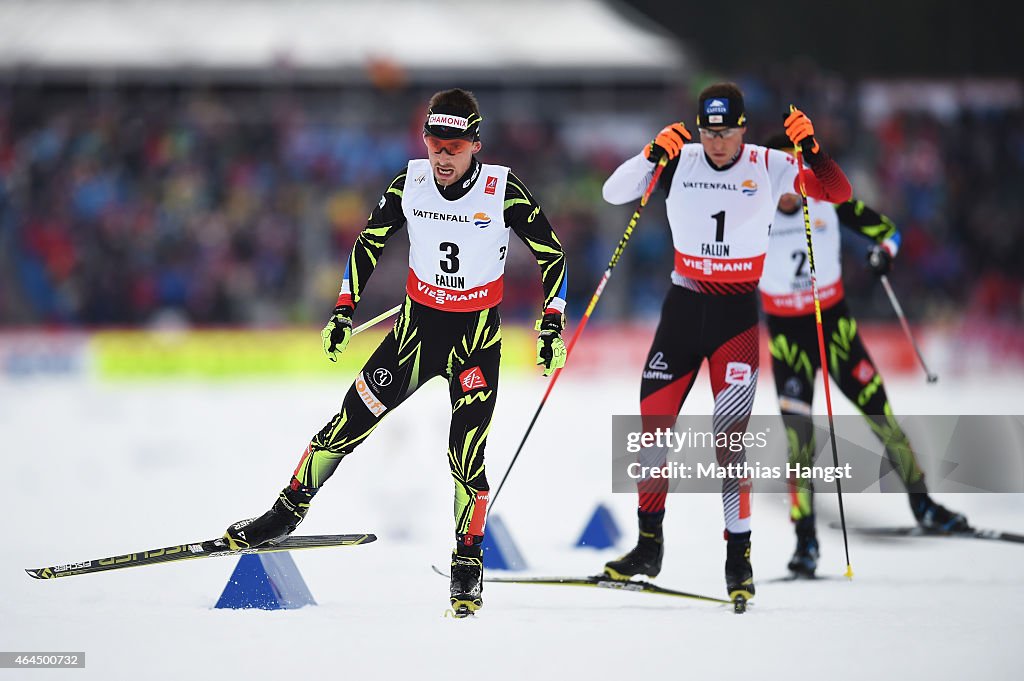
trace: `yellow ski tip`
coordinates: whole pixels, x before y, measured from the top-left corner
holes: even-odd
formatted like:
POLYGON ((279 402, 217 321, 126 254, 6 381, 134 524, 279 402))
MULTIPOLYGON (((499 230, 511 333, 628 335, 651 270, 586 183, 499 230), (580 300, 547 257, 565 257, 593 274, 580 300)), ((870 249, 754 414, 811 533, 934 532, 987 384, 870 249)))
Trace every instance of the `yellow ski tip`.
POLYGON ((848 563, 846 571, 844 575, 848 580, 852 580, 854 575, 852 568, 853 567, 849 564, 848 563))

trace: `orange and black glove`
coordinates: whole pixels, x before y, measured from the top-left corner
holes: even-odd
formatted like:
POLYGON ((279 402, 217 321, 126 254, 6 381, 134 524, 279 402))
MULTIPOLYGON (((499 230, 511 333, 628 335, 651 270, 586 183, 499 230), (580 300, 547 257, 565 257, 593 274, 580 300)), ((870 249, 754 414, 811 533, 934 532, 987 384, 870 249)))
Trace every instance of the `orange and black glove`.
POLYGON ((820 147, 814 136, 814 129, 811 120, 801 111, 795 107, 791 106, 789 114, 784 123, 786 134, 794 144, 799 146, 805 155, 813 156, 819 153, 820 147))
POLYGON ((670 161, 678 156, 685 142, 689 141, 693 138, 682 121, 665 126, 645 149, 645 156, 649 161, 658 162, 663 155, 670 161))

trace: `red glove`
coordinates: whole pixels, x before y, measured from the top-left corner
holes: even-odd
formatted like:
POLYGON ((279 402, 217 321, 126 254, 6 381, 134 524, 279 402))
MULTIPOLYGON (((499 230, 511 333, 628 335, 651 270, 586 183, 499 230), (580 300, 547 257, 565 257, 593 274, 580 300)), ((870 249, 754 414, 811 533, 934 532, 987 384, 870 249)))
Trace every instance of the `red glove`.
POLYGON ((794 145, 798 145, 805 154, 817 154, 820 148, 814 136, 814 129, 811 121, 805 114, 795 107, 791 107, 791 112, 785 120, 785 130, 787 135, 794 145))
POLYGON ((662 156, 666 156, 668 160, 672 160, 679 155, 684 143, 692 139, 691 135, 683 122, 677 122, 664 127, 655 138, 645 149, 645 155, 648 160, 654 162, 659 161, 662 156))

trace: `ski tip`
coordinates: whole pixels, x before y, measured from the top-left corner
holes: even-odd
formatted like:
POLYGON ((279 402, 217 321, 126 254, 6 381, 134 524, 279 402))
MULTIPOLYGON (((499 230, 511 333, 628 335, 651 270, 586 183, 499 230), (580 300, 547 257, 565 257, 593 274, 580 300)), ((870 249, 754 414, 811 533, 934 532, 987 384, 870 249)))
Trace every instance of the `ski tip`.
POLYGON ((34 579, 48 579, 53 578, 54 575, 52 573, 48 568, 41 568, 37 569, 25 569, 25 571, 28 575, 34 579))

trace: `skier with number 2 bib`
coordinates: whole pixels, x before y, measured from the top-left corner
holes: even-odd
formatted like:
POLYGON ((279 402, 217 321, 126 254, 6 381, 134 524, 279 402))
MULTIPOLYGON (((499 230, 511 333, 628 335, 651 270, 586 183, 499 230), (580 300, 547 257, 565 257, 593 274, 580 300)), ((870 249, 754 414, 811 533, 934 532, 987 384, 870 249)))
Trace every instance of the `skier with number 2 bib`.
MULTIPOLYGON (((840 257, 840 223, 875 241, 867 255, 868 268, 878 277, 888 274, 901 242, 900 232, 890 219, 855 199, 836 205, 809 198, 807 206, 815 247, 815 266, 829 374, 844 395, 857 407, 885 448, 887 458, 906 490, 913 515, 923 531, 938 533, 966 532, 971 529, 964 514, 949 510, 931 498, 923 473, 908 437, 895 418, 879 371, 863 344, 856 321, 845 302, 840 257)), ((808 469, 814 462, 816 443, 812 413, 815 378, 821 367, 808 262, 802 199, 798 193, 785 193, 778 204, 760 289, 769 334, 774 380, 789 445, 788 462, 808 469)), ((793 478, 790 487, 790 513, 798 543, 787 568, 797 577, 814 578, 820 553, 813 502, 813 481, 809 478, 793 478)), ((796 155, 791 140, 779 134, 767 141, 767 147, 796 155)))

